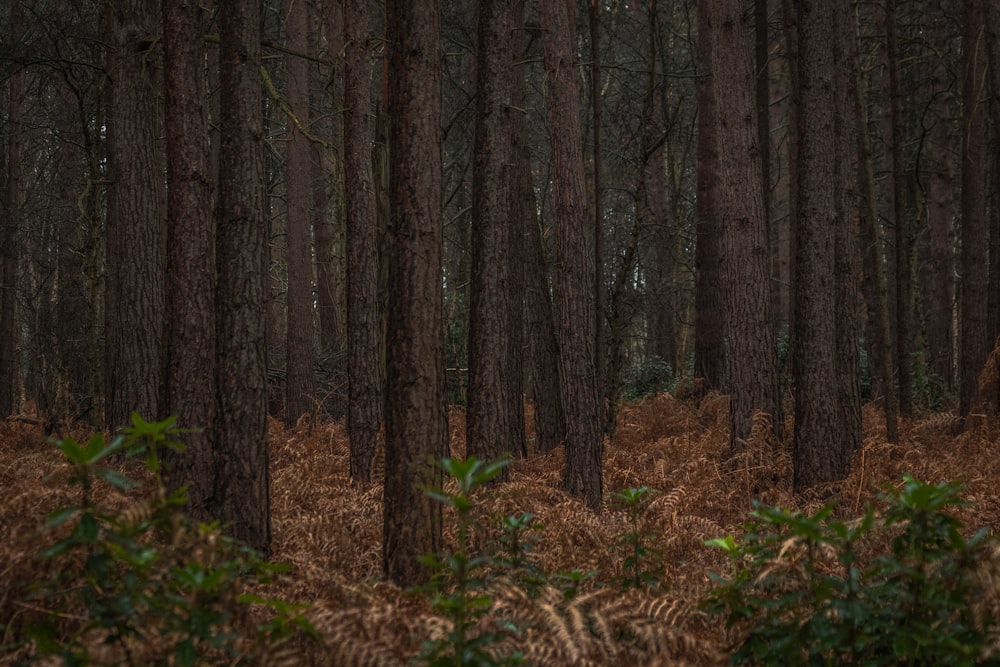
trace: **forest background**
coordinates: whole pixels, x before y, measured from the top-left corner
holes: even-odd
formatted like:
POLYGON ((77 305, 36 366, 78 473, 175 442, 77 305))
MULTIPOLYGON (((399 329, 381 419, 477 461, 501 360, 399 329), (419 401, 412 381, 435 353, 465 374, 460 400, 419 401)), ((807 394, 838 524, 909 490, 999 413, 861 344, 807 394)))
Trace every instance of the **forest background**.
POLYGON ((2 286, 0 299, 0 411, 59 433, 80 422, 114 432, 135 412, 153 419, 175 414, 189 428, 184 455, 171 455, 168 485, 187 488, 194 517, 223 519, 235 535, 267 554, 272 541, 268 414, 292 427, 306 414, 346 420, 351 479, 371 484, 376 455, 384 459, 383 574, 401 584, 427 578, 418 557, 441 548, 441 511, 422 491, 441 479, 426 460, 449 455, 448 405, 463 405, 466 451, 483 459, 528 458, 564 447, 562 487, 596 510, 606 501, 604 466, 623 398, 661 390, 698 399, 717 391, 728 395, 728 455, 740 455, 764 423, 771 443, 787 443, 796 492, 844 478, 863 444, 862 403, 880 407, 887 443, 900 441, 900 419, 946 409, 972 429, 997 410, 997 379, 982 373, 1000 328, 1000 150, 1000 9, 994 0, 877 2, 385 2, 51 2, 15 0, 0 11, 5 92, 2 286))

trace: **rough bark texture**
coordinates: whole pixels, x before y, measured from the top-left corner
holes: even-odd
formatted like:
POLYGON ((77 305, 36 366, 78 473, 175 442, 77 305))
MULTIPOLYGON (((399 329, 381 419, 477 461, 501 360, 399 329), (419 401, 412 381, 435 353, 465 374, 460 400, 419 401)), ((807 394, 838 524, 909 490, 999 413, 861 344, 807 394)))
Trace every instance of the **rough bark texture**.
POLYGON ((383 339, 379 313, 378 281, 379 269, 377 217, 372 168, 372 143, 369 26, 365 0, 346 0, 344 7, 345 56, 344 71, 345 127, 351 128, 344 135, 345 204, 347 227, 347 336, 349 388, 348 403, 348 430, 350 442, 350 472, 352 479, 362 482, 370 481, 377 434, 382 423, 383 409, 383 339))
POLYGON ((163 261, 165 237, 157 166, 161 163, 155 151, 157 131, 155 102, 158 95, 148 75, 146 60, 157 31, 158 3, 153 0, 126 0, 109 6, 111 31, 108 60, 112 104, 108 120, 108 161, 113 182, 109 190, 106 241, 107 256, 106 323, 106 358, 107 426, 112 429, 129 423, 132 411, 148 419, 160 418, 163 369, 163 345, 165 302, 163 261))
POLYGON ((566 462, 564 486, 568 492, 582 496, 590 507, 599 508, 603 494, 602 458, 603 432, 597 394, 594 324, 595 320, 593 250, 590 239, 582 157, 581 129, 577 111, 579 99, 576 77, 573 0, 541 3, 546 79, 546 119, 549 132, 552 164, 557 264, 555 287, 557 305, 561 392, 566 420, 566 462))
MULTIPOLYGON (((288 140, 286 157, 287 237, 287 293, 285 425, 294 425, 302 415, 312 410, 314 329, 312 299, 313 283, 310 212, 311 207, 310 166, 310 142, 304 132, 309 116, 308 63, 304 58, 288 53, 285 66, 287 100, 295 119, 288 118, 288 140)), ((295 53, 306 53, 308 47, 307 6, 300 0, 289 0, 289 10, 285 28, 288 48, 295 53)))
POLYGON ((717 126, 715 94, 713 88, 711 61, 714 25, 709 2, 698 2, 698 15, 697 60, 699 73, 696 92, 698 110, 696 160, 697 164, 696 191, 695 310, 694 375, 704 380, 707 389, 723 390, 725 381, 725 302, 723 266, 723 231, 721 225, 717 126))
POLYGON ((744 448, 752 430, 754 414, 761 411, 769 416, 773 425, 780 422, 776 350, 771 308, 768 224, 762 193, 759 141, 754 110, 754 81, 749 41, 750 27, 744 14, 742 0, 715 0, 710 3, 714 30, 712 34, 711 67, 716 107, 719 171, 722 182, 721 214, 725 254, 730 383, 730 444, 734 451, 744 448))
POLYGON ((390 260, 387 369, 385 501, 383 541, 383 562, 386 578, 402 586, 425 582, 430 572, 419 560, 422 555, 439 551, 441 544, 441 506, 426 496, 422 489, 441 485, 441 471, 430 466, 428 461, 448 455, 445 383, 443 313, 441 270, 443 235, 441 201, 441 63, 440 0, 389 0, 386 5, 386 42, 390 77, 388 83, 390 212, 391 256, 390 260))
POLYGON ((1000 0, 985 0, 984 5, 984 24, 986 28, 990 82, 990 119, 992 123, 993 158, 991 188, 988 194, 989 223, 989 262, 990 272, 988 282, 988 340, 994 345, 1000 338, 1000 0))
POLYGON ((216 240, 218 273, 217 296, 217 331, 218 407, 216 437, 217 493, 221 520, 231 527, 233 535, 265 554, 269 553, 272 533, 270 514, 270 477, 267 444, 266 321, 265 309, 267 253, 262 142, 260 67, 260 5, 239 0, 220 0, 220 107, 221 123, 219 215, 216 240))
POLYGON ((796 265, 795 364, 795 428, 793 450, 794 486, 797 490, 842 478, 848 469, 853 441, 845 437, 838 389, 837 286, 835 246, 843 208, 838 202, 842 185, 837 168, 837 96, 847 93, 837 87, 837 68, 849 65, 837 59, 836 32, 850 12, 838 2, 827 0, 803 0, 798 3, 799 102, 798 107, 798 213, 796 265))
POLYGON ((199 2, 192 0, 178 0, 164 4, 165 96, 168 196, 167 221, 167 321, 166 412, 177 416, 180 427, 192 430, 185 435, 186 451, 169 454, 168 484, 173 488, 188 487, 189 511, 201 521, 214 519, 214 463, 213 440, 215 412, 215 276, 213 198, 214 176, 209 173, 209 146, 206 116, 200 84, 205 60, 203 17, 199 2))
POLYGON ((961 246, 960 341, 960 415, 967 416, 977 401, 978 381, 991 348, 987 320, 988 242, 985 212, 984 170, 985 150, 985 108, 982 103, 986 78, 986 53, 983 43, 983 0, 964 0, 962 5, 963 35, 962 123, 961 246))
MULTIPOLYGON (((8 96, 7 137, 7 169, 4 197, 1 244, 2 258, 2 272, 0 276, 0 419, 14 413, 17 383, 15 379, 17 368, 16 356, 18 332, 16 320, 16 291, 18 252, 18 215, 21 198, 21 169, 24 69, 19 67, 7 80, 8 96)), ((10 44, 17 43, 20 20, 20 0, 12 0, 9 29, 10 44)))
MULTIPOLYGON (((467 453, 483 460, 494 460, 511 454, 509 437, 511 432, 510 394, 520 389, 520 378, 508 377, 510 324, 509 240, 508 203, 513 174, 509 135, 510 129, 512 81, 512 1, 499 0, 480 6, 479 11, 475 139, 473 173, 473 205, 472 252, 469 320, 469 362, 466 419, 467 453)), ((510 474, 505 468, 500 479, 510 474)))

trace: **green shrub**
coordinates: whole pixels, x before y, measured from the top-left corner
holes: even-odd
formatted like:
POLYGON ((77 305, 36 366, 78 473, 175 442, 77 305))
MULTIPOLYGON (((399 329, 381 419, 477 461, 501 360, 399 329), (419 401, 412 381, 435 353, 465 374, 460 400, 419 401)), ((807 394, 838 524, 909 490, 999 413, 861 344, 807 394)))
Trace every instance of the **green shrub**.
POLYGON ((648 589, 654 592, 660 585, 660 575, 664 570, 662 553, 654 547, 655 540, 659 537, 659 533, 647 530, 642 525, 642 512, 652 498, 654 492, 649 488, 644 486, 639 488, 629 488, 615 494, 615 498, 625 509, 628 516, 630 529, 620 537, 612 546, 624 553, 623 572, 616 580, 623 590, 631 588, 648 589))
POLYGON ((678 377, 671 365, 659 357, 653 356, 637 362, 629 369, 622 387, 622 396, 626 401, 654 394, 672 391, 677 383, 678 377))
POLYGON ((870 506, 863 517, 850 522, 834 519, 832 504, 811 516, 762 505, 757 506, 741 543, 731 536, 707 543, 728 551, 733 569, 730 577, 716 577, 718 584, 705 605, 711 613, 726 614, 728 625, 743 634, 731 659, 735 664, 798 665, 955 665, 1000 664, 994 650, 998 620, 987 610, 976 582, 994 540, 983 529, 966 539, 961 522, 949 510, 961 505, 958 484, 931 485, 906 477, 902 489, 886 493, 887 510, 879 517, 870 506))
POLYGON ((55 540, 39 557, 59 562, 53 579, 37 583, 31 605, 50 611, 45 619, 28 628, 38 654, 61 657, 66 665, 108 664, 139 665, 156 664, 189 665, 209 663, 245 664, 258 653, 271 649, 300 630, 310 632, 312 628, 293 605, 239 592, 249 585, 266 583, 283 568, 266 563, 258 554, 222 534, 217 524, 197 524, 184 517, 185 490, 167 493, 161 475, 161 449, 183 450, 173 419, 150 424, 134 414, 131 428, 109 442, 99 433, 83 444, 69 437, 54 443, 73 470, 71 482, 80 487, 79 503, 53 512, 45 524, 55 540), (119 491, 134 489, 137 483, 106 463, 109 457, 143 457, 156 482, 154 491, 123 510, 99 502, 98 485, 108 485, 119 491), (255 627, 249 620, 250 605, 262 605, 271 609, 270 619, 255 627))

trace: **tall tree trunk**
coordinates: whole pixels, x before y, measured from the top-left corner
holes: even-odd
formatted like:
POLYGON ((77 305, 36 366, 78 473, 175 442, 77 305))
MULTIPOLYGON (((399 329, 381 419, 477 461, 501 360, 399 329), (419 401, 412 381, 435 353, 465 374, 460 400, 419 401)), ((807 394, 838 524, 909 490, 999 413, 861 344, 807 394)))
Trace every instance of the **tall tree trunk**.
POLYGON ((989 331, 988 340, 994 345, 1000 338, 1000 3, 996 0, 985 0, 984 5, 984 24, 986 29, 990 80, 990 117, 992 129, 993 154, 991 188, 988 197, 990 215, 989 220, 989 263, 990 271, 988 283, 988 323, 989 331))
POLYGON ((311 395, 313 389, 313 354, 314 330, 312 296, 313 273, 312 264, 310 212, 311 207, 310 168, 310 142, 305 132, 309 114, 308 65, 304 58, 293 54, 306 53, 308 48, 307 7, 301 0, 288 0, 288 14, 285 28, 288 48, 292 52, 286 56, 286 76, 287 98, 293 117, 288 119, 288 140, 286 158, 287 235, 286 352, 285 424, 293 426, 302 415, 312 410, 311 395))
POLYGON ((795 361, 795 428, 793 448, 794 487, 798 490, 842 478, 846 474, 855 443, 855 434, 846 432, 843 422, 846 409, 841 388, 837 318, 844 317, 836 274, 840 227, 845 224, 841 174, 836 163, 842 154, 838 152, 838 96, 845 100, 847 91, 839 88, 846 79, 836 69, 849 67, 838 44, 842 44, 837 32, 845 29, 850 12, 845 0, 802 0, 797 4, 799 81, 798 114, 798 220, 796 266, 795 361))
POLYGON ((911 416, 913 408, 913 393, 910 360, 912 347, 911 334, 913 320, 912 311, 912 263, 911 234, 906 208, 906 191, 902 152, 903 134, 901 111, 902 100, 899 79, 899 54, 897 35, 896 0, 885 0, 886 49, 889 75, 890 150, 892 191, 895 258, 896 369, 900 413, 904 416, 911 416))
POLYGON ((599 508, 603 495, 602 454, 603 434, 597 391, 594 324, 595 320, 593 252, 588 231, 580 121, 577 113, 579 96, 575 75, 576 65, 574 30, 575 0, 542 3, 541 8, 547 91, 546 118, 551 149, 556 224, 556 249, 558 270, 555 279, 557 305, 561 392, 566 420, 566 463, 563 485, 568 492, 583 497, 589 507, 599 508))
POLYGON ((347 312, 349 393, 348 398, 348 430, 350 441, 350 471, 352 479, 365 483, 370 481, 377 434, 382 422, 383 408, 383 331, 379 316, 379 266, 377 216, 372 168, 371 74, 368 13, 364 0, 346 0, 344 7, 344 37, 345 47, 344 80, 345 126, 351 130, 344 133, 345 205, 347 219, 347 312))
POLYGON ((779 425, 780 415, 775 337, 771 312, 769 235, 762 190, 758 129, 754 109, 754 79, 749 40, 750 28, 744 13, 742 0, 714 0, 702 15, 711 14, 712 31, 711 68, 716 108, 719 172, 722 183, 721 213, 725 256, 730 380, 730 445, 733 452, 743 449, 751 433, 755 413, 762 412, 772 417, 772 426, 779 425))
MULTIPOLYGON (((17 383, 15 379, 17 374, 16 350, 18 337, 16 288, 19 250, 18 232, 21 207, 22 153, 22 139, 24 70, 20 67, 8 77, 7 156, 7 178, 5 186, 1 244, 2 258, 2 272, 0 276, 0 419, 13 413, 16 406, 17 383)), ((10 44, 16 44, 19 36, 20 26, 20 0, 12 0, 9 32, 10 44)))
POLYGON ((967 416, 975 404, 978 394, 978 380, 990 350, 987 319, 988 242, 985 212, 984 174, 983 167, 985 156, 985 110, 982 102, 986 77, 986 53, 984 44, 983 0, 962 0, 963 37, 962 120, 961 250, 960 375, 960 415, 967 416))
POLYGON ((867 112, 864 97, 864 81, 860 64, 857 42, 857 23, 853 21, 850 29, 851 51, 849 55, 851 61, 853 116, 857 145, 857 181, 861 190, 859 199, 860 227, 859 239, 862 245, 863 287, 867 310, 869 365, 873 386, 878 386, 883 394, 887 442, 898 442, 898 403, 892 366, 892 340, 886 291, 886 271, 882 255, 882 237, 877 216, 878 204, 867 112))
POLYGON ((167 323, 166 412, 177 416, 180 426, 191 430, 185 437, 186 451, 169 455, 172 464, 168 472, 169 485, 174 488, 188 487, 189 511, 201 521, 210 521, 215 513, 213 440, 215 412, 215 276, 213 200, 214 176, 209 173, 209 145, 201 82, 206 55, 201 4, 192 0, 175 0, 164 5, 165 98, 168 196, 167 219, 167 323))
POLYGON ((402 586, 425 582, 431 572, 419 562, 422 555, 440 551, 442 508, 422 491, 428 486, 435 487, 441 484, 441 471, 428 465, 428 460, 448 455, 441 276, 443 235, 441 197, 441 91, 442 79, 441 10, 439 0, 389 0, 386 5, 386 38, 389 71, 393 73, 388 82, 388 113, 391 120, 389 158, 391 246, 387 370, 385 500, 383 542, 383 562, 386 578, 402 586))
POLYGON ((219 198, 216 244, 218 274, 217 295, 217 360, 218 406, 216 436, 217 499, 220 519, 231 528, 233 535, 264 554, 269 554, 272 534, 270 510, 270 474, 267 441, 266 312, 267 258, 267 227, 262 144, 262 114, 260 72, 260 5, 239 0, 220 0, 220 112, 221 126, 219 198))
MULTIPOLYGON (((467 452, 482 460, 494 460, 510 454, 510 435, 513 416, 510 412, 510 393, 518 392, 520 378, 508 377, 510 345, 510 317, 509 240, 508 205, 513 173, 509 138, 512 89, 512 2, 500 0, 479 7, 475 142, 473 172, 473 198, 472 265, 469 316, 469 367, 466 418, 467 452)), ((510 474, 505 468, 500 479, 510 474)))
POLYGON ((697 125, 697 139, 695 285, 695 318, 694 373, 696 377, 703 378, 708 389, 722 390, 725 382, 725 317, 724 268, 719 179, 719 148, 717 135, 717 102, 714 91, 711 51, 716 27, 709 9, 709 3, 698 2, 697 66, 699 74, 696 91, 698 112, 697 125))
POLYGON ((112 104, 108 120, 108 161, 113 183, 109 191, 106 242, 108 275, 106 293, 106 356, 107 426, 112 429, 129 423, 132 411, 150 419, 160 417, 164 370, 163 342, 165 302, 163 260, 165 253, 163 216, 158 172, 156 102, 158 95, 147 72, 147 59, 157 34, 158 1, 152 0, 127 0, 108 7, 110 32, 108 65, 112 104))
POLYGON ((616 417, 616 405, 618 389, 616 379, 610 376, 607 360, 610 356, 608 348, 607 331, 608 323, 604 266, 604 215, 601 132, 602 103, 600 25, 602 3, 592 0, 589 3, 589 25, 591 56, 590 61, 592 150, 593 204, 595 291, 594 296, 595 330, 595 372, 598 400, 606 403, 606 412, 604 420, 604 432, 609 435, 613 433, 616 417))

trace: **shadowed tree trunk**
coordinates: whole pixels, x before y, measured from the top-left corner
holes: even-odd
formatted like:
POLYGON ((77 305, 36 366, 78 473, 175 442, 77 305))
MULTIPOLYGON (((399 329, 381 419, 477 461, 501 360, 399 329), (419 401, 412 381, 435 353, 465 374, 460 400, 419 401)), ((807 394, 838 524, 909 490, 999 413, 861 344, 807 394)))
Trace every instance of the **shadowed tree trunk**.
POLYGON ((188 510, 201 522, 215 519, 213 434, 215 414, 215 276, 213 200, 214 176, 209 173, 209 142, 201 82, 206 56, 201 5, 194 0, 178 0, 164 4, 165 99, 168 197, 167 220, 167 324, 166 412, 177 416, 180 427, 192 430, 185 435, 186 451, 167 454, 172 464, 167 474, 171 488, 188 487, 188 510))
POLYGON ((546 115, 552 161, 557 266, 555 286, 557 308, 561 391, 566 422, 564 487, 569 492, 583 497, 589 507, 600 507, 603 494, 602 458, 603 443, 602 414, 598 402, 596 372, 593 250, 589 231, 582 153, 581 129, 577 111, 579 102, 574 44, 575 0, 558 0, 541 4, 541 22, 544 35, 544 55, 546 75, 546 115))
MULTIPOLYGON (((511 148, 509 140, 512 84, 512 1, 499 0, 481 6, 479 10, 475 142, 473 172, 473 205, 472 252, 469 320, 469 362, 466 420, 467 453, 483 460, 494 460, 510 454, 511 413, 509 397, 520 385, 519 379, 508 376, 510 345, 510 319, 509 238, 508 203, 513 174, 511 148)), ((503 480, 510 475, 506 467, 498 479, 503 480)))
POLYGON ((346 0, 344 7, 345 56, 344 71, 345 127, 351 128, 344 135, 345 204, 347 219, 347 313, 349 388, 348 405, 348 429, 350 441, 350 471, 352 479, 364 482, 370 481, 377 434, 382 422, 383 407, 382 328, 379 316, 378 278, 379 270, 377 216, 372 168, 371 79, 371 62, 368 14, 364 0, 346 0))
POLYGON ((726 280, 730 383, 730 446, 733 451, 741 450, 750 436, 755 412, 764 412, 772 418, 772 426, 777 429, 780 419, 776 349, 771 307, 768 219, 765 213, 758 142, 759 137, 754 108, 754 76, 749 43, 750 28, 740 0, 712 0, 710 9, 700 15, 711 13, 712 30, 711 67, 716 108, 719 175, 723 184, 720 212, 723 227, 726 280))
POLYGON ((846 474, 856 441, 855 434, 845 427, 844 417, 854 406, 846 406, 839 376, 841 368, 838 318, 854 314, 841 311, 837 272, 840 228, 845 225, 843 200, 845 177, 837 163, 843 156, 837 144, 844 141, 840 100, 846 100, 846 76, 837 69, 849 67, 838 32, 844 30, 850 13, 846 0, 801 0, 798 4, 798 222, 796 250, 795 354, 795 427, 793 448, 794 486, 797 490, 840 479, 846 474))
POLYGON ((723 255, 720 201, 717 126, 717 104, 713 87, 712 50, 715 27, 708 2, 698 2, 697 66, 699 75, 696 91, 698 112, 697 125, 697 139, 695 285, 695 313, 694 376, 704 379, 707 389, 722 390, 725 382, 725 296, 723 286, 723 255))
MULTIPOLYGON (((288 103, 294 117, 288 119, 288 139, 286 159, 287 233, 287 292, 285 424, 293 426, 302 415, 312 410, 311 395, 313 388, 313 322, 312 289, 313 281, 310 214, 311 203, 310 170, 310 142, 305 133, 309 114, 308 79, 308 64, 304 58, 287 53, 285 71, 288 103)), ((285 28, 288 48, 294 53, 306 53, 308 48, 307 7, 301 0, 289 0, 289 10, 285 28)))
POLYGON ((216 462, 220 519, 229 526, 233 535, 264 554, 269 553, 272 534, 270 511, 270 479, 267 437, 266 326, 265 304, 267 279, 267 231, 263 165, 260 66, 260 5, 239 0, 220 0, 220 107, 221 127, 218 223, 216 239, 218 275, 217 296, 217 336, 218 400, 216 462))
MULTIPOLYGON (((16 290, 18 254, 18 219, 21 206, 21 175, 24 70, 20 67, 8 78, 7 153, 7 165, 0 251, 2 251, 2 272, 0 276, 0 420, 15 411, 17 384, 15 378, 18 367, 16 357, 18 335, 16 290)), ((16 45, 20 28, 20 0, 12 0, 9 33, 10 43, 16 45)))
POLYGON ((985 214, 984 168, 985 152, 985 109, 982 103, 986 78, 986 53, 983 43, 983 0, 963 0, 962 9, 963 33, 962 124, 961 247, 960 340, 960 414, 966 417, 977 401, 978 381, 991 347, 987 321, 988 241, 985 214))
POLYGON ((160 417, 163 370, 163 345, 165 304, 163 258, 165 254, 163 220, 157 170, 160 160, 155 149, 157 132, 155 103, 158 95, 148 74, 147 60, 158 31, 158 3, 153 0, 124 0, 107 9, 111 13, 108 64, 112 103, 108 121, 108 163, 113 182, 109 190, 106 241, 107 260, 106 317, 106 357, 107 425, 113 429, 129 423, 132 411, 150 419, 160 417))
POLYGON ((390 263, 387 365, 385 502, 383 540, 383 565, 386 578, 402 586, 423 583, 430 573, 419 557, 441 549, 441 505, 427 497, 422 489, 441 486, 441 471, 428 463, 448 454, 441 271, 443 234, 441 199, 441 87, 442 81, 441 10, 439 0, 389 0, 386 5, 386 43, 390 76, 388 82, 390 217, 391 251, 390 263))

